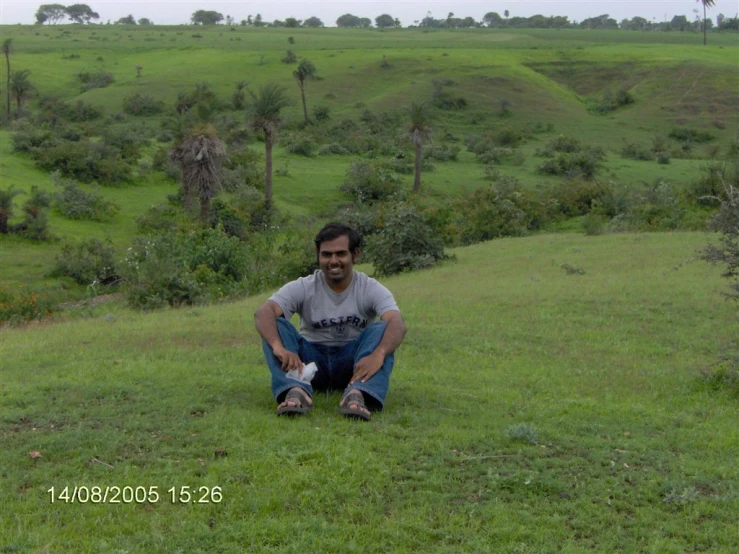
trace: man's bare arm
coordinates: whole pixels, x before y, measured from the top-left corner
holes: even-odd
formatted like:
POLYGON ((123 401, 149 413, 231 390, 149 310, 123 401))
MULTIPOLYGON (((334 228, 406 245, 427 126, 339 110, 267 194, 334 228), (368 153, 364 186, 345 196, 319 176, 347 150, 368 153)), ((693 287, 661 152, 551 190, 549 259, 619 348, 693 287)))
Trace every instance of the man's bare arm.
POLYGON ((374 351, 369 355, 359 360, 356 365, 354 371, 350 384, 358 381, 365 382, 375 374, 382 366, 385 357, 395 351, 402 342, 407 330, 403 319, 399 311, 394 311, 385 312, 381 318, 387 325, 380 342, 374 351))
POLYGON ((260 335, 272 349, 275 355, 282 363, 282 369, 285 371, 296 369, 301 372, 303 364, 297 353, 291 352, 285 349, 279 334, 277 323, 277 317, 283 316, 283 311, 277 303, 268 299, 254 314, 255 326, 260 335))
POLYGON ((380 343, 375 350, 378 355, 382 355, 383 358, 396 350, 402 342, 407 331, 404 321, 399 311, 393 311, 385 312, 381 318, 387 325, 380 343))

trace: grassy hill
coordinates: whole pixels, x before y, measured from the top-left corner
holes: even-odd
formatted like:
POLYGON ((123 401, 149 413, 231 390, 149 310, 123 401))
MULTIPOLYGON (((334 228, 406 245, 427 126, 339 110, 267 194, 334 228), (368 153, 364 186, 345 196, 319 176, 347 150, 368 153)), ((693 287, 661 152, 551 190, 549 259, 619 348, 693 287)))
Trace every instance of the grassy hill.
MULTIPOLYGON (((739 128, 739 76, 735 70, 739 39, 736 34, 711 34, 709 46, 703 47, 699 35, 684 33, 611 32, 576 30, 504 30, 496 29, 440 30, 274 29, 166 27, 74 26, 43 27, 2 26, 0 35, 13 39, 12 69, 28 69, 40 95, 56 95, 68 102, 82 101, 101 106, 109 116, 121 112, 123 99, 135 91, 148 94, 172 106, 177 95, 204 81, 223 99, 229 98, 237 82, 246 80, 253 89, 270 80, 284 85, 295 104, 284 111, 290 127, 301 121, 300 95, 292 75, 293 66, 279 61, 288 47, 315 64, 321 78, 308 84, 308 104, 330 107, 333 121, 359 117, 364 110, 394 112, 406 108, 412 100, 431 98, 435 80, 451 82, 445 90, 468 101, 467 109, 434 112, 433 143, 456 141, 462 145, 466 137, 510 127, 528 134, 520 150, 525 158, 521 165, 505 165, 500 169, 530 187, 551 185, 561 179, 536 173, 541 160, 535 152, 559 133, 576 137, 584 143, 601 146, 608 152, 605 167, 596 178, 636 187, 662 179, 682 189, 696 179, 708 158, 725 155, 739 128), (665 165, 620 158, 620 150, 628 142, 648 143, 657 135, 665 136, 675 126, 710 132, 716 138, 709 146, 695 145, 692 152, 665 165), (606 92, 626 87, 636 102, 605 115, 594 114, 591 109, 606 92), (108 87, 82 92, 77 75, 84 71, 112 72, 116 80, 108 87), (504 101, 510 106, 510 118, 497 115, 504 101), (136 65, 144 66, 140 77, 136 77, 136 65)), ((287 175, 274 178, 277 207, 292 220, 310 223, 329 217, 345 199, 338 189, 353 156, 300 157, 277 148, 274 167, 287 170, 287 175)), ((51 213, 50 231, 63 239, 109 236, 121 251, 129 245, 136 229, 134 218, 178 188, 155 171, 124 187, 83 188, 96 191, 122 208, 109 223, 76 222, 51 213)), ((437 162, 435 171, 424 174, 424 193, 440 203, 488 185, 482 164, 463 148, 457 162, 437 162)), ((1 281, 45 286, 45 278, 61 243, 39 245, 2 237, 4 264, 1 281)), ((47 174, 35 168, 30 158, 12 152, 9 126, 0 131, 0 186, 29 190, 34 185, 49 191, 55 190, 47 174)), ((139 121, 155 133, 161 118, 128 117, 128 121, 139 121)), ((25 197, 15 197, 16 215, 25 197)), ((233 112, 233 117, 243 120, 245 112, 233 112)), ((0 81, 5 82, 5 67, 0 68, 0 81)), ((160 145, 153 142, 145 157, 160 145)), ((403 176, 409 188, 413 176, 403 176)))
POLYGON ((387 279, 411 330, 398 353, 386 410, 367 425, 345 421, 336 414, 339 393, 316 396, 316 411, 299 420, 277 420, 252 314, 262 297, 224 305, 144 314, 107 306, 95 307, 84 320, 0 330, 0 468, 0 550, 11 552, 409 552, 732 552, 735 544, 739 491, 736 398, 700 377, 737 332, 736 309, 720 296, 725 287, 717 268, 689 261, 708 238, 700 232, 593 236, 562 234, 500 240, 456 250, 457 260, 433 269, 387 279), (136 491, 142 501, 103 499, 105 486, 136 491), (583 269, 584 275, 568 274, 561 265, 583 269), (188 492, 203 503, 185 502, 188 492))

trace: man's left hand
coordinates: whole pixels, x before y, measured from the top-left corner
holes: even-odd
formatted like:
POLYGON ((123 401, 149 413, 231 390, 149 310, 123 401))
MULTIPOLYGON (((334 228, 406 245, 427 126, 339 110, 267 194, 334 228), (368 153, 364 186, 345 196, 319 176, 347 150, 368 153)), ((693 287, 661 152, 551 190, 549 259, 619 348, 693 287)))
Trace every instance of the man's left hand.
POLYGON ((380 354, 373 353, 360 359, 355 366, 353 376, 350 382, 352 384, 358 381, 364 383, 370 379, 373 375, 379 371, 383 364, 385 358, 380 354))

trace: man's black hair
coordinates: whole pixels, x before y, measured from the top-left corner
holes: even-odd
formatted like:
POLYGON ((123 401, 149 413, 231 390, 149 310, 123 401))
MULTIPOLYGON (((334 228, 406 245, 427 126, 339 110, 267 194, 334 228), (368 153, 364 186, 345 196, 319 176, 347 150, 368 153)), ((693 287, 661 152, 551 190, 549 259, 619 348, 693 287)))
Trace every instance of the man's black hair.
POLYGON ((319 231, 314 240, 317 254, 319 252, 321 243, 326 241, 330 241, 345 235, 348 236, 349 242, 349 251, 352 253, 361 246, 362 236, 355 230, 342 223, 333 222, 326 225, 319 231))

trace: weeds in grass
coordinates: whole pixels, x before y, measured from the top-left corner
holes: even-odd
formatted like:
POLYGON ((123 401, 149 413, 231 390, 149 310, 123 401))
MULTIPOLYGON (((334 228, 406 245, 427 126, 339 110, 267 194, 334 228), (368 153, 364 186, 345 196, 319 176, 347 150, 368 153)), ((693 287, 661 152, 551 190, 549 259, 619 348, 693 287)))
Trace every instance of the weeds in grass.
POLYGON ((669 493, 664 496, 663 501, 665 503, 683 505, 699 501, 701 497, 699 491, 694 487, 687 487, 679 491, 673 488, 669 493))
POLYGON ((525 442, 532 445, 535 445, 539 443, 539 434, 534 424, 526 423, 518 423, 509 426, 506 430, 506 434, 511 440, 525 442))
POLYGON ((586 271, 582 268, 568 263, 564 263, 559 267, 564 270, 567 275, 585 275, 586 271))

